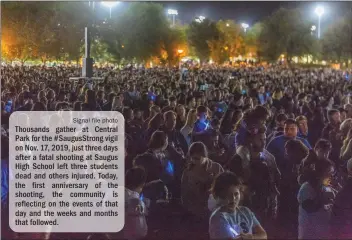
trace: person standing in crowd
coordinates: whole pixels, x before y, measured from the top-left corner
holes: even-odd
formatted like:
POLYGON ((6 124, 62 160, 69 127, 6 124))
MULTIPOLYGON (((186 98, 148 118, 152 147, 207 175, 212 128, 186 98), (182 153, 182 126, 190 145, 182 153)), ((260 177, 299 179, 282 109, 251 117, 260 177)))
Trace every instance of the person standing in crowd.
MULTIPOLYGON (((112 92, 110 93, 109 93, 107 98, 107 102, 101 102, 100 105, 102 110, 105 111, 112 111, 113 109, 113 103, 116 96, 116 94, 112 92)), ((114 106, 114 110, 115 109, 119 107, 122 107, 117 105, 118 106, 114 106)))
POLYGON ((276 137, 284 134, 284 128, 285 122, 288 118, 286 114, 282 113, 281 113, 277 115, 275 119, 276 126, 275 127, 271 134, 270 134, 268 138, 268 142, 269 142, 274 138, 276 137))
POLYGON ((260 219, 268 229, 272 227, 273 220, 275 220, 277 216, 278 206, 278 200, 281 174, 276 164, 275 158, 265 149, 266 141, 265 127, 260 127, 257 134, 247 135, 246 144, 238 148, 235 154, 225 166, 225 168, 235 173, 239 177, 241 178, 245 187, 244 200, 244 205, 249 206, 253 211, 257 213, 260 219))
POLYGON ((96 100, 95 93, 93 90, 87 89, 85 93, 85 100, 83 104, 82 105, 82 111, 100 111, 101 109, 96 100))
POLYGON ((307 181, 309 177, 310 172, 312 168, 314 168, 316 164, 320 161, 330 161, 329 158, 332 147, 330 142, 329 141, 324 139, 320 139, 316 144, 313 151, 311 149, 308 155, 301 163, 299 167, 299 175, 297 180, 300 185, 307 181))
POLYGON ((217 203, 218 208, 212 212, 209 222, 209 231, 210 239, 267 239, 267 234, 257 219, 254 213, 249 209, 245 207, 239 206, 241 195, 241 183, 235 174, 228 172, 224 172, 215 178, 212 189, 212 194, 217 203))
POLYGON ((147 176, 142 168, 135 167, 127 171, 125 178, 125 224, 123 230, 123 239, 133 240, 137 239, 141 239, 145 237, 148 232, 148 228, 146 218, 147 212, 147 208, 144 202, 140 199, 140 195, 146 182, 147 176))
POLYGON ((150 121, 153 117, 159 113, 161 113, 161 110, 159 106, 155 105, 154 105, 149 108, 149 116, 146 116, 146 120, 144 122, 143 129, 147 129, 150 121))
MULTIPOLYGON (((268 232, 269 238, 297 238, 297 218, 280 210, 298 208, 297 191, 297 166, 301 161, 298 180, 301 187, 310 180, 319 164, 330 159, 337 163, 330 185, 338 190, 343 186, 340 199, 336 199, 336 220, 332 219, 331 223, 334 231, 335 225, 342 222, 348 226, 348 216, 342 214, 340 209, 348 209, 347 205, 351 200, 347 193, 349 177, 347 177, 346 168, 352 155, 351 126, 352 111, 350 93, 350 88, 339 70, 288 68, 284 65, 272 65, 264 67, 254 67, 257 63, 252 63, 252 67, 236 67, 208 66, 188 67, 188 73, 183 76, 181 87, 178 81, 180 77, 179 69, 160 67, 156 68, 136 69, 131 66, 125 69, 113 69, 108 67, 94 68, 94 76, 100 77, 107 75, 103 82, 89 82, 68 83, 68 77, 81 74, 78 67, 3 66, 1 69, 2 117, 1 125, 3 134, 7 135, 9 126, 9 116, 16 111, 54 111, 96 111, 101 109, 122 112, 125 118, 126 171, 134 167, 143 166, 147 184, 139 198, 150 199, 153 204, 152 214, 147 217, 149 232, 145 239, 204 239, 202 234, 207 233, 207 221, 203 221, 200 228, 195 228, 199 219, 190 217, 188 210, 181 204, 181 185, 185 188, 190 187, 181 181, 183 172, 193 181, 196 174, 205 173, 206 164, 191 168, 185 161, 188 146, 193 142, 203 141, 209 153, 207 158, 215 161, 210 165, 223 164, 241 177, 240 168, 242 163, 249 163, 246 169, 250 178, 246 179, 247 190, 242 194, 244 202, 255 214, 268 232), (267 196, 279 198, 278 222, 271 221, 270 204, 264 201, 267 196), (275 172, 273 166, 274 160, 281 171, 281 179, 272 180, 275 172), (189 112, 189 121, 185 122, 183 108, 178 104, 184 104, 189 112), (302 161, 307 151, 304 146, 315 145, 315 149, 302 161), (267 150, 262 149, 266 135, 269 136, 267 150), (272 97, 258 98, 258 94, 273 93, 272 97), (346 113, 346 119, 341 125, 338 116, 346 113), (231 166, 227 161, 237 159, 238 165, 231 166), (327 122, 325 118, 329 118, 329 122, 322 135, 322 130, 327 122), (177 140, 184 141, 183 148, 178 145, 177 140), (271 126, 277 119, 277 130, 271 126), (271 190, 274 185, 280 189, 276 192, 271 190), (166 110, 165 123, 163 114, 160 109, 166 110), (336 115, 331 109, 338 109, 336 115), (297 124, 291 118, 295 119, 298 115, 297 124), (267 127, 266 134, 261 129, 267 127), (299 120, 306 118, 308 129, 305 121, 299 120), (223 145, 222 135, 226 140, 223 145), (195 236, 188 236, 192 231, 195 236), (323 136, 326 140, 318 140, 323 136)), ((249 219, 241 221, 242 216, 236 211, 228 213, 237 221, 249 223, 249 219)), ((16 234, 15 239, 34 239, 34 235, 16 234)), ((229 204, 216 198, 214 206, 220 207, 229 204)), ((199 210, 199 215, 208 216, 209 212, 199 210)), ((243 239, 255 236, 242 234, 243 239)), ((202 206, 207 203, 204 196, 202 206)), ((21 122, 28 118, 21 116, 21 122)), ((93 239, 101 237, 94 234, 93 239)), ((195 184, 194 189, 200 188, 195 184)), ((37 239, 44 239, 38 235, 37 239)), ((197 198, 190 200, 196 202, 197 198)))
POLYGON ((208 119, 208 109, 204 106, 198 106, 196 110, 197 112, 197 119, 194 125, 192 133, 192 139, 198 135, 201 134, 210 127, 210 123, 208 119))
POLYGON ((301 115, 296 118, 296 120, 298 127, 298 134, 297 136, 308 141, 309 143, 308 130, 308 121, 306 117, 301 115))
POLYGON ((342 146, 342 136, 340 130, 341 118, 340 113, 337 109, 332 109, 328 111, 328 123, 324 128, 322 132, 322 138, 329 140, 331 142, 332 146, 331 157, 330 155, 331 160, 337 163, 339 159, 340 151, 340 150, 342 146))
POLYGON ((154 132, 160 129, 164 122, 163 117, 164 116, 160 113, 157 113, 149 122, 147 128, 143 133, 143 137, 146 142, 148 143, 151 137, 154 132))
POLYGON ((325 119, 322 106, 319 105, 315 107, 313 111, 313 115, 312 119, 308 122, 308 129, 310 129, 309 138, 311 142, 309 143, 312 144, 314 146, 316 143, 321 137, 322 131, 324 128, 325 123, 325 119))
POLYGON ((341 149, 340 156, 341 163, 344 164, 348 159, 352 158, 352 129, 351 127, 349 131, 343 142, 343 145, 341 149))
POLYGON ((286 160, 287 160, 285 152, 285 144, 291 139, 296 139, 302 141, 307 148, 311 149, 311 148, 310 144, 304 139, 297 137, 298 131, 298 127, 296 121, 292 119, 288 119, 285 121, 284 130, 284 134, 275 138, 267 145, 267 149, 275 158, 278 165, 279 169, 282 174, 286 174, 286 173, 291 171, 292 169, 288 166, 287 165, 286 160))
POLYGON ((204 219, 204 217, 208 217, 207 212, 207 203, 212 183, 216 176, 224 171, 221 165, 213 161, 208 158, 208 153, 205 145, 199 142, 195 142, 190 146, 189 153, 189 159, 186 168, 183 173, 181 183, 181 189, 182 203, 185 208, 189 212, 193 215, 202 219, 204 219))
POLYGON ((244 144, 244 140, 246 135, 251 133, 252 132, 256 132, 258 128, 257 126, 263 124, 265 124, 269 116, 269 112, 268 111, 265 107, 261 106, 257 106, 254 110, 250 111, 246 114, 245 115, 237 132, 235 139, 235 144, 236 148, 244 144))
POLYGON ((184 137, 188 145, 192 144, 191 143, 191 137, 194 125, 197 119, 197 114, 195 109, 190 109, 188 112, 186 121, 185 125, 181 128, 181 133, 184 137))
POLYGON ((345 103, 344 109, 345 109, 347 113, 346 114, 346 118, 352 118, 352 104, 350 103, 346 104, 345 103))
POLYGON ((181 128, 185 125, 186 121, 186 110, 184 106, 180 104, 176 107, 175 111, 177 115, 176 124, 176 128, 177 130, 181 130, 181 128))
POLYGON ((347 169, 348 177, 346 182, 342 189, 337 193, 333 206, 332 210, 331 229, 331 238, 338 239, 349 239, 352 235, 352 200, 351 202, 352 196, 352 157, 347 163, 347 169))
POLYGON ((133 161, 133 166, 140 166, 144 168, 146 173, 147 183, 155 180, 162 179, 162 176, 165 171, 166 165, 165 161, 166 161, 165 151, 168 145, 167 135, 161 131, 155 131, 152 135, 148 145, 148 150, 144 153, 136 157, 133 161))
POLYGON ((185 155, 188 151, 188 146, 186 141, 180 131, 175 128, 176 126, 177 117, 175 112, 173 111, 169 111, 164 113, 164 124, 161 128, 160 130, 165 132, 167 134, 170 146, 172 146, 181 151, 185 155))
POLYGON ((298 220, 299 224, 298 231, 298 239, 322 239, 329 238, 329 225, 331 214, 331 209, 335 195, 334 190, 330 187, 330 183, 334 170, 333 164, 329 161, 319 161, 312 170, 306 182, 302 184, 297 197, 299 204, 299 216, 298 220))

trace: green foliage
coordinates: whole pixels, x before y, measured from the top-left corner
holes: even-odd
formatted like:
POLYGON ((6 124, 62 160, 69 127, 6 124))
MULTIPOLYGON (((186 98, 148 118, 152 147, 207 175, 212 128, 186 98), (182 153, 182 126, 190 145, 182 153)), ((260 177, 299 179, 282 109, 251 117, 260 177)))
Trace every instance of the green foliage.
POLYGON ((178 53, 178 49, 183 49, 181 50, 186 51, 187 43, 186 29, 182 27, 176 26, 168 29, 162 39, 163 50, 165 50, 167 54, 167 60, 169 65, 175 65, 179 59, 180 57, 180 53, 178 53))
POLYGON ((295 56, 301 56, 305 54, 316 54, 316 42, 310 31, 311 24, 303 21, 302 13, 295 9, 293 10, 285 9, 281 8, 265 20, 263 24, 263 28, 259 37, 260 53, 267 60, 272 61, 276 61, 281 54, 285 54, 289 60, 295 56))
POLYGON ((239 25, 232 21, 224 21, 220 20, 216 25, 220 36, 216 39, 209 40, 208 42, 211 52, 212 59, 216 62, 221 64, 227 60, 231 57, 238 56, 244 52, 244 42, 242 34, 240 25, 239 25))
POLYGON ((216 23, 208 19, 204 19, 201 23, 194 21, 190 24, 187 30, 187 35, 189 44, 193 47, 196 54, 200 59, 201 63, 202 62, 209 59, 211 51, 208 42, 215 41, 219 39, 219 35, 220 35, 219 31, 217 28, 216 23))
POLYGON ((141 2, 136 2, 132 4, 123 15, 118 20, 118 28, 121 35, 122 43, 124 45, 123 58, 130 59, 136 58, 141 61, 145 61, 153 56, 156 56, 160 54, 162 46, 162 40, 167 32, 169 25, 161 4, 141 2))
POLYGON ((322 43, 323 47, 323 53, 327 60, 336 60, 341 63, 347 60, 352 57, 352 26, 351 20, 348 15, 337 20, 336 22, 329 26, 327 30, 323 36, 322 43))

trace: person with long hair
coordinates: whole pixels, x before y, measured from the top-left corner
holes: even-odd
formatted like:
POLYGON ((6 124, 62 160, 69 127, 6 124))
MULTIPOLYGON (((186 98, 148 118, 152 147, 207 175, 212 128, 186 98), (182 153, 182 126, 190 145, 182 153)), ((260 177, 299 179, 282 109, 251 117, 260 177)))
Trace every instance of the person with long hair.
POLYGON ((225 135, 227 134, 231 134, 233 129, 233 123, 232 121, 235 111, 234 111, 230 109, 226 111, 226 112, 221 120, 220 132, 225 135))
POLYGON ((188 145, 190 145, 191 141, 191 136, 194 125, 197 119, 197 114, 195 109, 190 109, 187 115, 186 123, 185 124, 181 129, 181 133, 184 137, 187 142, 188 145))
POLYGON ((147 176, 147 183, 151 181, 157 180, 162 178, 163 170, 165 163, 163 163, 165 159, 165 151, 168 145, 167 135, 161 131, 155 131, 152 135, 148 145, 148 150, 143 154, 137 156, 133 161, 133 166, 140 166, 144 168, 146 172, 147 176))
POLYGON ((149 142, 150 138, 155 131, 159 130, 163 123, 163 115, 160 113, 158 113, 149 121, 147 130, 145 131, 143 135, 144 135, 144 139, 148 142, 149 142))
POLYGON ((143 129, 147 129, 150 121, 153 117, 159 113, 161 113, 161 110, 159 106, 155 105, 154 105, 149 108, 149 117, 148 115, 144 122, 143 129))
POLYGON ((308 178, 312 168, 320 161, 330 161, 329 157, 332 147, 331 143, 327 140, 323 139, 320 139, 316 144, 313 150, 310 150, 308 156, 304 158, 299 167, 298 172, 299 170, 298 183, 302 184, 307 181, 308 178))
POLYGON ((184 106, 180 104, 178 104, 175 109, 176 115, 177 113, 176 124, 176 129, 179 130, 183 127, 186 122, 186 110, 184 106))
POLYGON ((331 161, 324 160, 317 162, 311 170, 311 171, 306 182, 301 185, 297 198, 299 205, 298 230, 298 239, 323 239, 329 238, 329 224, 332 204, 335 197, 335 192, 330 186, 332 176, 335 170, 331 161))
POLYGON ((82 105, 82 111, 101 111, 101 109, 99 105, 97 104, 95 92, 93 90, 87 89, 85 93, 85 99, 83 104, 82 105))
POLYGON ((189 212, 196 216, 201 217, 205 217, 208 211, 207 201, 208 201, 211 185, 215 177, 220 173, 224 171, 220 164, 214 162, 208 158, 208 154, 206 146, 200 142, 194 142, 190 147, 188 154, 188 162, 187 166, 182 175, 181 182, 181 192, 182 204, 185 208, 189 212))
POLYGON ((342 163, 344 163, 348 160, 352 158, 352 127, 348 132, 348 133, 343 142, 343 145, 341 149, 340 155, 340 159, 342 163))
POLYGON ((224 172, 215 178, 212 188, 212 194, 217 203, 218 208, 211 215, 209 222, 209 231, 210 239, 267 239, 267 234, 253 212, 247 207, 240 206, 241 192, 241 182, 237 176, 230 172, 224 172))

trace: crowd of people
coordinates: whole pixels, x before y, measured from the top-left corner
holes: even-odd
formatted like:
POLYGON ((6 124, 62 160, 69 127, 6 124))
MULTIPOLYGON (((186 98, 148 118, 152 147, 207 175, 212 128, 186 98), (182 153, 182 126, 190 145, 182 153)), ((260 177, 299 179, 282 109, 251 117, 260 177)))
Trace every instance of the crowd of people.
POLYGON ((43 239, 42 235, 13 233, 8 226, 8 187, 9 175, 8 130, 10 114, 15 111, 120 111, 125 119, 125 211, 126 217, 124 230, 118 233, 76 235, 46 234, 44 238, 57 239, 95 239, 249 239, 284 238, 313 239, 334 238, 352 238, 352 85, 349 75, 341 71, 330 69, 297 69, 274 65, 265 67, 215 68, 181 70, 177 68, 124 69, 94 68, 94 75, 103 79, 94 81, 70 80, 70 77, 80 76, 80 69, 71 67, 16 67, 6 66, 1 69, 1 106, 2 223, 2 233, 9 239, 43 239))

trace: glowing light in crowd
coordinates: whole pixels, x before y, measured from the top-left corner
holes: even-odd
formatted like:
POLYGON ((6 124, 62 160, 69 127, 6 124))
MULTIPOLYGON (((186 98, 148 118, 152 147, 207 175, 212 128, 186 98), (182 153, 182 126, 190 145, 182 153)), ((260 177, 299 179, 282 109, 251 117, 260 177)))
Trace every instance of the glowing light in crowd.
POLYGON ((229 227, 229 230, 233 233, 235 237, 239 235, 239 234, 236 230, 231 227, 229 227))
POLYGON ((315 10, 315 12, 318 16, 318 38, 320 38, 320 34, 321 30, 320 29, 321 17, 324 13, 324 8, 320 6, 318 6, 315 10))
POLYGON ((226 27, 229 27, 231 25, 228 23, 227 22, 226 27))
POLYGON ((169 160, 167 164, 166 170, 168 174, 173 175, 174 175, 174 167, 173 163, 169 160))
POLYGON ((242 23, 241 25, 245 32, 246 32, 246 31, 249 26, 247 23, 242 23))
POLYGON ((180 54, 182 54, 184 50, 180 49, 179 49, 176 51, 180 54))

